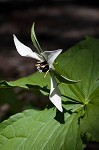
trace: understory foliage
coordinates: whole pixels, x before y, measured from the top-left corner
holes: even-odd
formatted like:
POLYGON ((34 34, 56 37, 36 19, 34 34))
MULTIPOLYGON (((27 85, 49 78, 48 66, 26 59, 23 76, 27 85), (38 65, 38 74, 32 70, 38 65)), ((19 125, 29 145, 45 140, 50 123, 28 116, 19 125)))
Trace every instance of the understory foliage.
MULTIPOLYGON (((95 141, 99 142, 99 40, 90 37, 86 37, 86 39, 80 42, 63 53, 58 56, 54 63, 54 67, 58 73, 58 74, 79 82, 75 83, 68 83, 64 81, 60 76, 57 77, 58 87, 60 89, 61 93, 63 112, 60 112, 53 106, 50 107, 50 105, 43 110, 28 109, 20 113, 16 114, 12 116, 8 119, 0 123, 0 150, 83 150, 87 141, 95 141)), ((12 88, 19 87, 24 88, 28 90, 38 91, 44 95, 49 95, 50 87, 50 81, 49 72, 44 79, 44 73, 37 72, 27 77, 21 78, 15 81, 9 81, 11 82, 3 81, 0 82, 0 88, 12 88)))

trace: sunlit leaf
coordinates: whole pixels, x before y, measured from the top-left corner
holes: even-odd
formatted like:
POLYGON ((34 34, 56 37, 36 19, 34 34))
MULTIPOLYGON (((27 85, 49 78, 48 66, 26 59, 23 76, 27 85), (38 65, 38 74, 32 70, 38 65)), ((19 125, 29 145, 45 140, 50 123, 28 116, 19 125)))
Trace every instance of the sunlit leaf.
POLYGON ((49 110, 42 111, 28 110, 13 116, 6 121, 3 122, 0 126, 0 149, 5 150, 5 149, 10 150, 28 150, 26 149, 31 150, 33 149, 38 150, 40 149, 45 150, 55 149, 59 150, 61 149, 63 150, 68 149, 79 150, 79 148, 82 149, 82 143, 80 137, 80 132, 78 122, 79 114, 73 113, 75 114, 70 115, 69 113, 65 112, 65 118, 63 118, 62 116, 64 115, 62 114, 57 114, 55 118, 55 110, 51 109, 49 110), (57 120, 57 116, 59 120, 61 120, 62 117, 64 121, 63 123, 59 123, 57 120), (72 140, 72 144, 69 148, 69 144, 70 140, 72 140))

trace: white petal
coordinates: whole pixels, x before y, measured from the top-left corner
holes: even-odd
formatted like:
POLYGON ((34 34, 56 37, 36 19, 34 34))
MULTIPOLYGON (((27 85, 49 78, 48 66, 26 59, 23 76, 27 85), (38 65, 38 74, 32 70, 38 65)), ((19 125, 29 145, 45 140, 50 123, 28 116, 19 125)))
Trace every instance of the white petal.
POLYGON ((51 84, 50 94, 49 97, 50 101, 54 104, 59 111, 63 112, 61 98, 61 94, 59 89, 58 88, 56 80, 52 72, 50 72, 51 84))
POLYGON ((20 42, 15 35, 13 35, 14 41, 17 51, 21 56, 30 57, 40 61, 43 61, 44 60, 43 57, 36 53, 31 50, 31 49, 20 42))
POLYGON ((62 49, 57 49, 59 50, 49 51, 44 51, 42 54, 46 60, 49 65, 49 68, 52 68, 53 63, 58 56, 62 51, 62 49))

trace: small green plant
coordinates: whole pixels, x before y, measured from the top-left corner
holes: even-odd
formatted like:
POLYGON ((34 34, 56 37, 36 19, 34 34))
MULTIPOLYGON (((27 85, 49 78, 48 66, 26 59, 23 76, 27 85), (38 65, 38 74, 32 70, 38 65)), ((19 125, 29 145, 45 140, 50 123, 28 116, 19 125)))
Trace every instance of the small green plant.
POLYGON ((69 49, 67 52, 61 53, 62 50, 50 51, 43 51, 40 46, 37 40, 34 29, 34 23, 31 32, 31 36, 33 44, 37 48, 38 53, 34 52, 28 47, 23 44, 14 36, 14 41, 16 48, 18 52, 21 56, 30 57, 38 60, 36 65, 38 72, 34 73, 34 74, 27 77, 21 78, 15 81, 9 81, 11 82, 3 81, 0 82, 0 88, 11 88, 20 87, 29 90, 39 91, 44 95, 49 95, 49 100, 54 104, 53 107, 49 105, 43 110, 39 110, 29 109, 17 114, 12 116, 8 119, 0 123, 0 150, 83 150, 87 141, 95 141, 99 142, 99 40, 94 38, 88 37, 69 49))

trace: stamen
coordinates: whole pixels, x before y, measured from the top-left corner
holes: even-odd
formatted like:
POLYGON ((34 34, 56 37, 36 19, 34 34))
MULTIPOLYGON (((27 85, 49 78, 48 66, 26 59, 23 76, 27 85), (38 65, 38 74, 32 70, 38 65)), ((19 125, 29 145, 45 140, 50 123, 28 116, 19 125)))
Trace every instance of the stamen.
POLYGON ((36 67, 40 66, 40 64, 35 64, 36 67))
MULTIPOLYGON (((38 72, 45 72, 47 75, 48 69, 49 71, 49 66, 46 61, 42 61, 44 62, 37 62, 37 64, 35 66, 38 68, 36 69, 40 71, 38 72)), ((45 74, 45 76, 46 76, 46 75, 45 74)))
POLYGON ((45 73, 44 77, 44 79, 47 75, 49 71, 49 70, 45 73))

